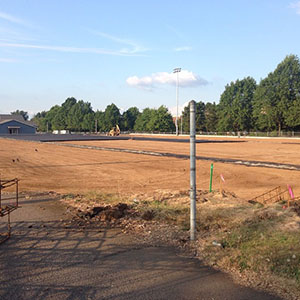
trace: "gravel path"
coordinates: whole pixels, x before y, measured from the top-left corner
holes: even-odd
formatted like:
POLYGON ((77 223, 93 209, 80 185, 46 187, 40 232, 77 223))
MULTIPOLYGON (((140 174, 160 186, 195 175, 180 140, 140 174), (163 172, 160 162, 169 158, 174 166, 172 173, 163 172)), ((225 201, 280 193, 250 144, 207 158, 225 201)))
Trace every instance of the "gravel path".
POLYGON ((12 237, 0 245, 0 299, 6 300, 39 299, 183 299, 240 299, 280 299, 273 296, 234 284, 229 277, 220 272, 205 266, 198 260, 181 256, 175 249, 164 247, 153 247, 137 244, 132 236, 123 234, 117 229, 94 228, 86 229, 66 225, 65 220, 70 217, 65 213, 65 208, 54 197, 41 196, 21 201, 21 208, 12 214, 12 237))

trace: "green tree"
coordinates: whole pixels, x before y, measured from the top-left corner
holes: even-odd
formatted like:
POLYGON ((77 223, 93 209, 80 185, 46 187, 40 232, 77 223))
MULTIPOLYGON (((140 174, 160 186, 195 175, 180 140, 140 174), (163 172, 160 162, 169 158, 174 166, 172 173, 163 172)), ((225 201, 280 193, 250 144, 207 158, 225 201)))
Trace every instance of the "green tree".
POLYGON ((13 115, 19 115, 23 116, 23 117, 26 122, 29 118, 28 112, 21 110, 17 110, 10 113, 13 115))
POLYGON ((267 77, 260 82, 254 100, 254 106, 253 113, 256 128, 263 130, 270 130, 277 129, 279 134, 283 128, 286 128, 296 126, 299 124, 299 116, 294 112, 298 109, 300 86, 300 67, 299 58, 295 55, 289 55, 280 63, 279 63, 274 72, 269 73, 267 77))
POLYGON ((286 122, 287 126, 288 126, 294 130, 300 130, 300 95, 299 93, 296 97, 296 98, 291 104, 289 108, 288 113, 286 117, 286 122))
POLYGON ((68 115, 68 126, 70 130, 77 131, 86 130, 86 127, 83 122, 85 115, 92 114, 93 114, 93 111, 90 103, 89 102, 85 102, 82 100, 80 100, 70 108, 68 115))
POLYGON ((112 102, 112 104, 107 106, 104 112, 103 119, 103 126, 105 131, 109 131, 112 128, 117 125, 120 125, 121 117, 120 111, 118 107, 114 104, 112 102))
POLYGON ((61 107, 58 105, 56 105, 52 107, 51 108, 46 114, 44 123, 46 123, 49 131, 57 129, 55 127, 56 126, 58 126, 57 122, 54 127, 54 123, 54 120, 56 116, 56 115, 60 114, 61 107))
POLYGON ((95 131, 95 114, 94 112, 90 112, 90 113, 85 114, 83 119, 82 126, 82 130, 86 132, 87 131, 91 132, 95 131))
MULTIPOLYGON (((201 101, 197 102, 196 103, 196 131, 203 131, 206 129, 205 122, 205 104, 201 101)), ((183 121, 183 131, 185 132, 189 132, 190 130, 190 109, 189 105, 184 108, 184 109, 182 117, 183 118, 182 123, 183 121)))
POLYGON ((132 107, 123 113, 122 118, 122 130, 130 131, 133 130, 137 118, 140 114, 139 109, 136 107, 132 107))
POLYGON ((65 115, 61 107, 60 106, 56 113, 51 120, 51 125, 53 130, 62 130, 66 129, 66 120, 65 115))
POLYGON ((46 132, 47 130, 47 122, 46 116, 47 112, 45 111, 41 111, 43 112, 39 112, 33 116, 32 120, 37 126, 37 130, 42 132, 46 132))
POLYGON ((108 130, 105 129, 104 120, 104 112, 97 110, 95 113, 95 120, 97 120, 97 133, 98 131, 100 132, 104 132, 108 130))
POLYGON ((151 131, 151 129, 149 129, 148 124, 150 121, 154 116, 155 111, 154 109, 146 108, 142 111, 142 112, 137 118, 134 126, 134 130, 137 131, 141 132, 146 131, 151 131))
POLYGON ((141 114, 139 114, 137 118, 135 123, 134 128, 135 131, 144 132, 152 132, 156 131, 163 132, 171 132, 175 130, 175 127, 172 116, 169 112, 167 108, 165 106, 161 106, 157 109, 155 109, 145 108, 141 114))
POLYGON ((172 116, 168 110, 165 106, 160 106, 157 110, 153 110, 151 117, 146 127, 148 131, 171 132, 175 131, 175 127, 172 116))
POLYGON ((208 102, 205 106, 205 128, 207 132, 213 132, 217 131, 218 115, 218 108, 214 101, 213 103, 208 102))
POLYGON ((241 80, 237 80, 231 83, 225 87, 225 91, 221 94, 219 105, 219 116, 218 129, 221 131, 235 131, 250 130, 252 126, 252 111, 253 99, 256 88, 256 81, 252 77, 248 77, 241 80))

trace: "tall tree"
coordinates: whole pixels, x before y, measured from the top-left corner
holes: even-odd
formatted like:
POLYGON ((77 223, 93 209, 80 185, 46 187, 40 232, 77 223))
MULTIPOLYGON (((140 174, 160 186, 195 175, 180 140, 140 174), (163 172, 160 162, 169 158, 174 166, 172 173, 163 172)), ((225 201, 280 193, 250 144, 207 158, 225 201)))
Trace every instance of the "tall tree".
POLYGON ((122 118, 122 129, 125 130, 133 130, 137 118, 140 114, 139 109, 136 107, 132 107, 123 113, 122 118))
POLYGON ((296 97, 296 98, 290 105, 286 118, 286 123, 288 127, 298 131, 300 130, 300 95, 299 93, 296 97))
POLYGON ((154 117, 155 111, 154 109, 146 108, 142 111, 142 112, 137 118, 134 126, 134 130, 137 131, 141 132, 146 131, 151 131, 151 130, 148 125, 151 119, 154 117))
POLYGON ((82 100, 80 100, 70 108, 68 115, 68 129, 76 131, 86 130, 84 125, 83 122, 85 115, 92 114, 94 113, 92 109, 91 105, 89 102, 85 102, 82 100))
POLYGON ((95 113, 95 120, 97 120, 97 132, 100 131, 98 132, 103 132, 107 131, 106 128, 105 124, 104 123, 104 112, 102 111, 97 110, 95 113))
POLYGON ((166 106, 160 106, 158 109, 153 111, 151 118, 148 123, 146 128, 150 131, 169 132, 173 132, 175 129, 175 127, 172 116, 168 110, 166 106))
POLYGON ((205 128, 207 132, 214 132, 217 130, 218 116, 218 109, 216 104, 215 103, 214 101, 213 103, 207 102, 205 106, 205 128))
POLYGON ((137 117, 134 128, 135 131, 146 132, 152 132, 156 131, 163 132, 171 132, 175 130, 175 127, 172 116, 169 112, 167 108, 165 106, 161 106, 157 109, 155 109, 145 108, 141 114, 137 117))
POLYGON ((60 114, 61 107, 58 105, 56 105, 52 107, 51 108, 46 114, 45 118, 45 122, 47 125, 48 130, 54 130, 58 129, 59 124, 54 122, 56 115, 60 114))
POLYGON ((300 91, 300 67, 299 58, 295 55, 289 55, 280 63, 279 63, 275 70, 268 75, 267 78, 263 79, 258 86, 254 101, 254 106, 253 115, 255 119, 255 124, 258 129, 267 130, 277 129, 280 133, 283 128, 287 128, 293 126, 297 126, 299 123, 299 117, 295 114, 295 110, 297 110, 300 91))
POLYGON ((251 77, 247 77, 242 80, 237 80, 231 83, 225 87, 225 90, 222 94, 220 98, 219 109, 219 116, 218 129, 221 131, 234 131, 249 130, 252 126, 252 111, 253 99, 256 88, 256 81, 251 77))
POLYGON ((42 132, 46 132, 48 129, 46 117, 47 112, 45 111, 41 111, 43 112, 39 112, 33 116, 32 120, 37 126, 37 130, 42 132))
POLYGON ((120 125, 121 117, 120 111, 118 107, 114 104, 112 102, 112 104, 107 106, 104 112, 104 130, 107 131, 111 129, 113 127, 117 125, 120 125))
POLYGON ((85 114, 82 123, 82 127, 81 125, 82 130, 86 132, 86 131, 93 132, 94 132, 95 128, 95 114, 94 112, 90 112, 90 113, 85 114))

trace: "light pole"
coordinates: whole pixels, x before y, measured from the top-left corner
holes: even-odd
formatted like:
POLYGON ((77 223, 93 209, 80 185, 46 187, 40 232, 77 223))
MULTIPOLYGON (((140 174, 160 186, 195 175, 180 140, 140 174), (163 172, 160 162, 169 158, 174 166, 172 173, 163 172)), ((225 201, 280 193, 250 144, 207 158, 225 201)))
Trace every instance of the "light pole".
POLYGON ((173 71, 173 73, 177 73, 176 90, 176 107, 177 105, 176 114, 176 122, 175 124, 176 128, 176 133, 177 137, 179 135, 178 128, 178 96, 179 82, 179 78, 178 73, 181 72, 181 68, 175 68, 173 71))

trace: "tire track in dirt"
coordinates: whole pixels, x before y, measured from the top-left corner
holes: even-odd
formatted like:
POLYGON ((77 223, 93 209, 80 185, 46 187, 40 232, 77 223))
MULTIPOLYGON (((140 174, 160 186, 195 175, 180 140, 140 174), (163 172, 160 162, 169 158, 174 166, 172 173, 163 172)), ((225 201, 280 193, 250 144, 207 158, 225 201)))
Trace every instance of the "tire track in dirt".
MULTIPOLYGON (((294 164, 286 164, 274 162, 262 161, 245 160, 226 158, 208 157, 200 156, 196 156, 196 160, 201 160, 217 162, 230 164, 241 165, 251 167, 259 167, 280 169, 287 170, 300 171, 300 165, 294 164)), ((56 142, 50 142, 56 145, 68 147, 97 150, 119 152, 137 154, 154 156, 165 157, 170 157, 182 159, 189 159, 190 157, 189 155, 164 152, 145 151, 143 150, 127 149, 106 147, 92 146, 73 144, 68 144, 56 142)))

